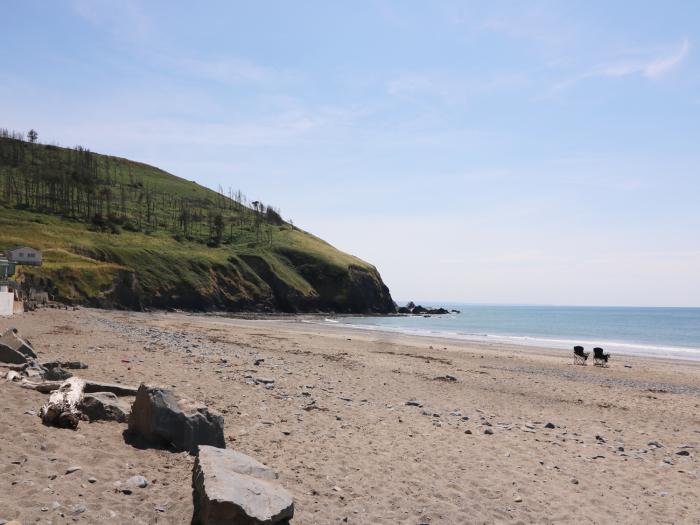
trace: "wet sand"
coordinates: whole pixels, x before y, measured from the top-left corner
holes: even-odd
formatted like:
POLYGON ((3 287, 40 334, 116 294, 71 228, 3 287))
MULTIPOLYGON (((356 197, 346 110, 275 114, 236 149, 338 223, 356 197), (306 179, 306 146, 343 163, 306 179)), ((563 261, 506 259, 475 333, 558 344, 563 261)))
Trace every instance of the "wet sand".
MULTIPOLYGON (((77 311, 43 310, 0 321, 0 331, 14 325, 31 340, 42 359, 83 360, 90 368, 79 372, 85 378, 136 385, 142 382, 172 386, 177 393, 208 404, 224 414, 226 444, 277 469, 282 484, 296 496, 295 524, 630 523, 700 523, 700 363, 613 356, 610 368, 574 366, 567 352, 416 337, 308 323, 300 319, 254 320, 166 313, 130 313, 81 309, 77 311), (266 388, 255 378, 274 379, 274 388, 266 388)), ((0 429, 0 519, 35 523, 190 523, 192 458, 182 453, 131 448, 121 437, 126 425, 112 422, 81 423, 77 432, 43 426, 36 414, 47 396, 0 380, 0 429), (138 474, 146 477, 151 484, 128 495, 115 491, 114 483, 138 474), (65 474, 72 465, 82 469, 65 474)))

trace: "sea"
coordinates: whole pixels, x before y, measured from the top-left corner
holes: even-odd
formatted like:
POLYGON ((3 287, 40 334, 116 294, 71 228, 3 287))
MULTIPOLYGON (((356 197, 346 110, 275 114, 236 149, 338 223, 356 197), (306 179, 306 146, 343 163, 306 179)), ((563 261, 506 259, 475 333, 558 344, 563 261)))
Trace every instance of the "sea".
POLYGON ((464 304, 452 303, 427 303, 422 306, 439 306, 460 311, 445 315, 415 316, 351 316, 332 318, 325 321, 365 329, 455 339, 552 348, 571 352, 573 345, 583 345, 588 351, 597 345, 614 354, 700 360, 700 308, 557 306, 464 304))

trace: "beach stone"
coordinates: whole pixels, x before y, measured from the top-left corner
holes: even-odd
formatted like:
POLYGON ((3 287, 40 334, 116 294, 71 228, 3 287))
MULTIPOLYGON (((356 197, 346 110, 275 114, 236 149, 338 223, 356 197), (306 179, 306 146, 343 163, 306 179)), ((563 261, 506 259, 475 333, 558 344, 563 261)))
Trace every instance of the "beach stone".
POLYGON ((484 434, 488 435, 492 435, 493 434, 493 430, 490 428, 485 428, 484 430, 484 434))
POLYGON ((130 411, 130 407, 126 403, 122 401, 114 394, 110 392, 98 392, 90 394, 85 394, 81 403, 81 411, 87 416, 90 421, 103 420, 110 420, 120 422, 126 422, 130 411))
POLYGON ((689 456, 690 454, 691 453, 687 450, 680 450, 676 452, 676 455, 683 456, 689 456))
POLYGON ((11 328, 0 336, 0 347, 5 347, 21 354, 28 359, 36 359, 37 357, 30 342, 20 336, 18 330, 15 328, 11 328))
POLYGON ((139 475, 135 475, 128 479, 125 484, 130 487, 140 488, 144 488, 148 486, 148 482, 145 477, 139 475))
POLYGON ((544 425, 544 428, 550 429, 554 429, 555 427, 555 425, 553 423, 549 422, 544 425))
POLYGON ((286 523, 294 516, 294 503, 292 495, 273 481, 278 477, 273 470, 261 463, 239 452, 207 446, 200 446, 198 456, 195 461, 192 481, 194 510, 192 525, 222 525, 226 524, 251 525, 286 523))
POLYGON ((412 406, 421 407, 423 406, 421 402, 415 399, 412 399, 406 402, 407 407, 408 406, 412 406))
POLYGON ((77 466, 73 466, 66 469, 65 474, 67 475, 73 473, 77 471, 82 470, 81 467, 77 466))
POLYGON ((139 388, 128 419, 128 428, 130 435, 153 445, 173 448, 196 455, 198 445, 210 445, 221 448, 225 447, 223 430, 224 420, 223 416, 209 409, 205 405, 181 398, 177 398, 171 390, 142 384, 139 388))

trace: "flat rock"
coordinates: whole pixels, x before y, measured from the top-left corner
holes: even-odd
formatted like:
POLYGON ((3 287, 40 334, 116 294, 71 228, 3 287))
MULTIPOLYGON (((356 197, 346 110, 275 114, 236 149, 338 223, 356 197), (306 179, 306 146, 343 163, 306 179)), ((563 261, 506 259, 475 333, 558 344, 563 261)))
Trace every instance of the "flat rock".
POLYGON ((81 402, 81 411, 87 416, 90 421, 103 420, 108 420, 120 422, 127 422, 130 409, 129 405, 121 400, 114 394, 110 392, 95 392, 97 393, 85 394, 81 402))
POLYGON ((277 477, 272 469, 245 455, 231 450, 215 448, 210 446, 199 446, 199 454, 194 465, 192 482, 193 490, 194 512, 192 523, 196 525, 222 525, 226 524, 255 525, 286 523, 293 517, 294 504, 292 495, 273 481, 277 477))
POLYGON ((224 422, 223 416, 209 409, 205 405, 181 398, 177 398, 171 390, 142 384, 139 388, 128 419, 128 430, 133 437, 155 446, 170 447, 196 455, 198 445, 210 445, 221 448, 225 447, 223 430, 224 422))

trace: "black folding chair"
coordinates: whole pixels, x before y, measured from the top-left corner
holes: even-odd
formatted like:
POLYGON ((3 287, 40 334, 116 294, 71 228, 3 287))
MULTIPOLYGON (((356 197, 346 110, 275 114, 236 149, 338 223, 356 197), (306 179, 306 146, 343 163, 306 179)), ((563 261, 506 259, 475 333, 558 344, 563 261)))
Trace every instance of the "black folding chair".
POLYGON ((584 347, 580 346, 574 346, 573 352, 574 356, 574 364, 585 365, 588 357, 590 353, 584 352, 584 347))
POLYGON ((593 349, 594 353, 594 364, 598 366, 607 367, 608 365, 608 361, 610 357, 610 353, 604 353, 603 349, 599 347, 596 347, 593 349))

